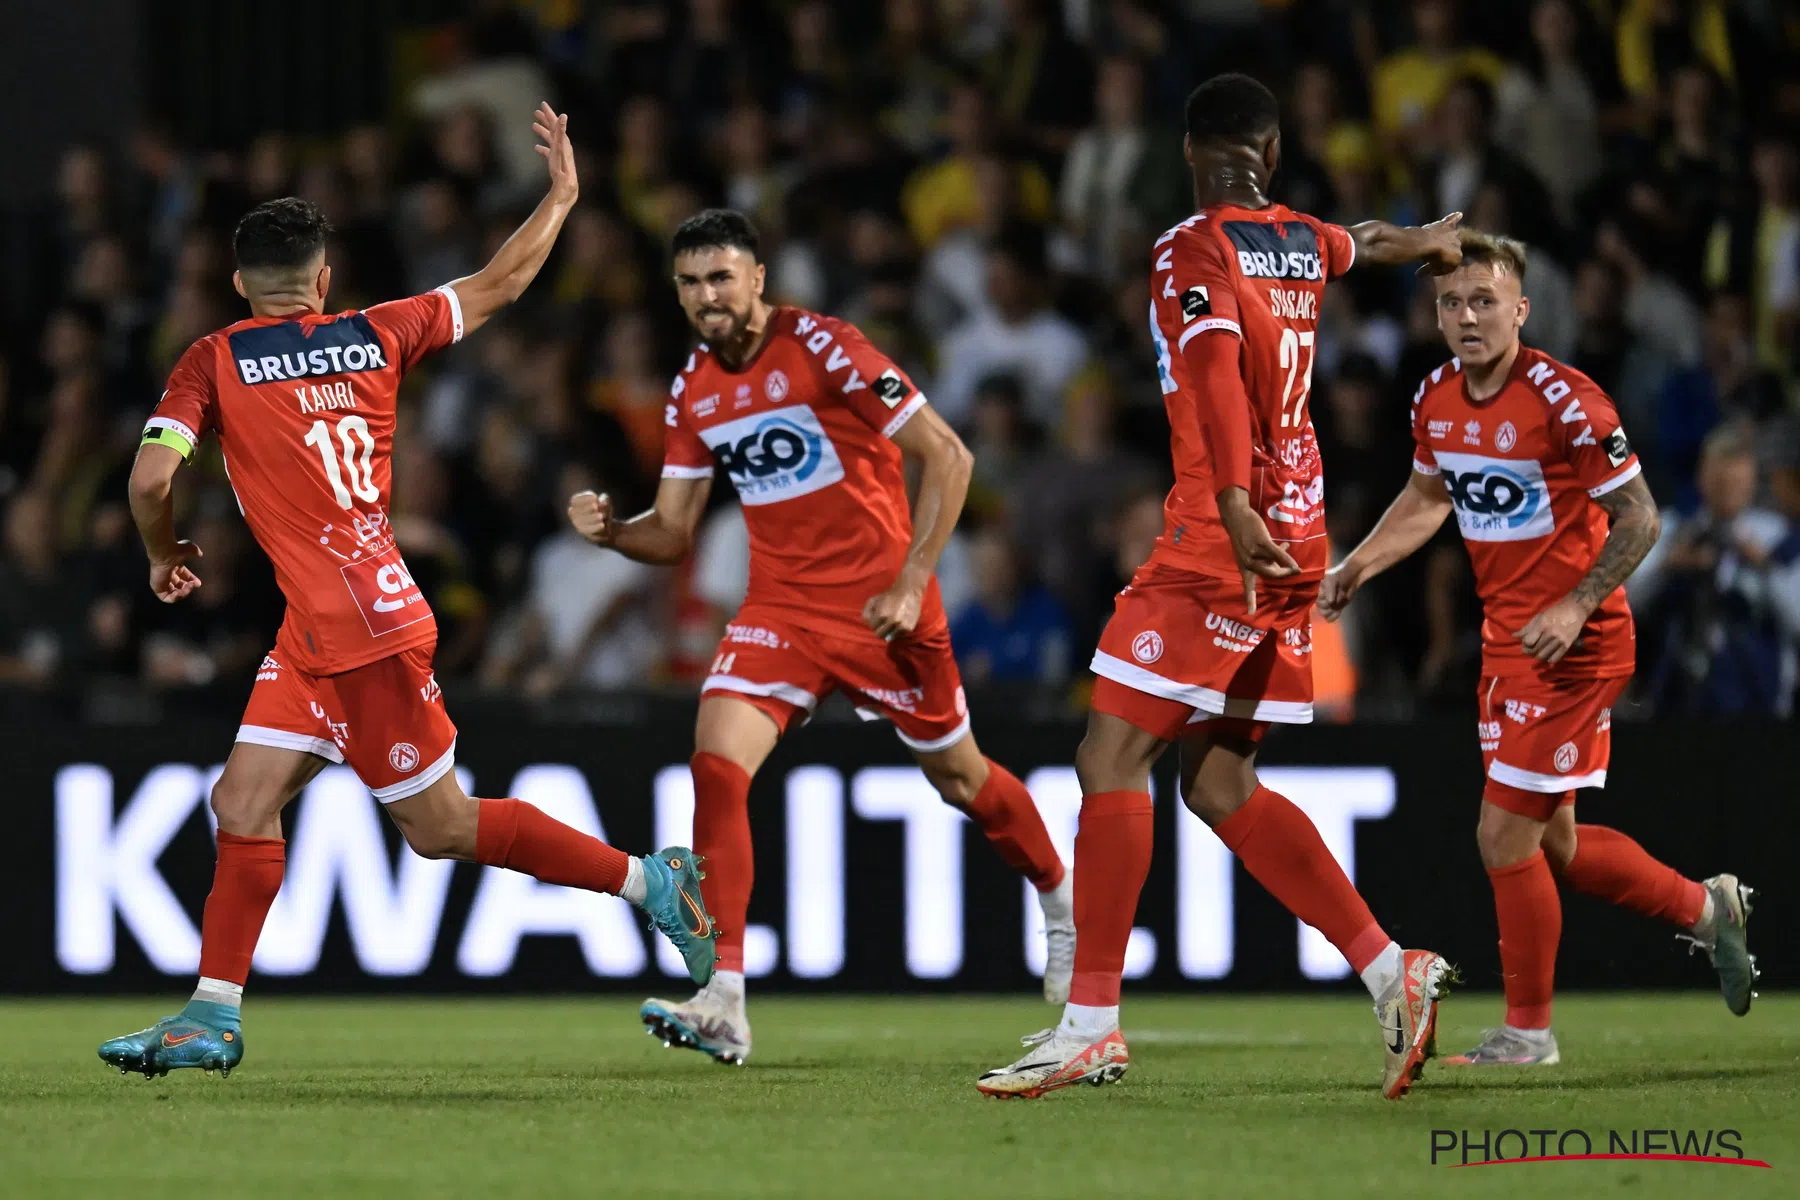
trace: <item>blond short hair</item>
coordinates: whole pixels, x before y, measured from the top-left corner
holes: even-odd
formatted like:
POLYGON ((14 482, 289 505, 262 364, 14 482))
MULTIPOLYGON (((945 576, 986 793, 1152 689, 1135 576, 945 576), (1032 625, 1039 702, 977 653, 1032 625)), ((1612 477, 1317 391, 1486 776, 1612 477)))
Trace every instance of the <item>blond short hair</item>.
POLYGON ((1525 245, 1516 239, 1467 227, 1457 230, 1463 253, 1462 266, 1485 265, 1497 274, 1502 272, 1509 273, 1522 284, 1526 273, 1527 253, 1525 245))

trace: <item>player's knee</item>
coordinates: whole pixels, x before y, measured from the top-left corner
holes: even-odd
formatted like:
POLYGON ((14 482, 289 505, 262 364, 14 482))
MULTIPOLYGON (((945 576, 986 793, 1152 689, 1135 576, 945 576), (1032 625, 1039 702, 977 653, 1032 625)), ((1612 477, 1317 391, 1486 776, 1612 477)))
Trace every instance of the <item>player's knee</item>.
POLYGON ((1492 870, 1510 866, 1525 860, 1538 850, 1543 840, 1544 827, 1541 823, 1498 807, 1490 803, 1484 804, 1476 833, 1478 849, 1485 868, 1492 870))
POLYGON ((1551 869, 1559 873, 1566 869, 1575 856, 1577 843, 1576 833, 1572 822, 1553 821, 1546 827, 1542 840, 1542 848, 1551 869))
POLYGON ((1217 772, 1200 771, 1192 779, 1184 782, 1181 790, 1183 802, 1198 817, 1211 828, 1229 817, 1245 804, 1255 784, 1246 789, 1237 780, 1225 777, 1217 772))
POLYGON ((1096 730, 1090 728, 1077 749, 1075 763, 1078 777, 1084 794, 1126 789, 1126 785, 1120 781, 1128 772, 1128 764, 1115 740, 1096 730))
POLYGON ((257 789, 222 777, 213 787, 210 798, 210 805, 219 827, 233 833, 262 826, 268 815, 269 804, 257 789))
POLYGON ((967 808, 974 800, 984 781, 985 770, 979 775, 970 769, 922 767, 928 780, 946 803, 959 808, 967 808))
POLYGON ((425 859, 465 859, 471 857, 460 844, 457 834, 448 824, 436 822, 404 822, 399 824, 403 837, 414 853, 425 859))
POLYGON ((1182 798, 1187 807, 1210 827, 1228 818, 1247 802, 1259 784, 1253 764, 1254 745, 1247 747, 1243 753, 1217 746, 1209 746, 1200 761, 1189 769, 1189 762, 1184 758, 1181 785, 1182 798))

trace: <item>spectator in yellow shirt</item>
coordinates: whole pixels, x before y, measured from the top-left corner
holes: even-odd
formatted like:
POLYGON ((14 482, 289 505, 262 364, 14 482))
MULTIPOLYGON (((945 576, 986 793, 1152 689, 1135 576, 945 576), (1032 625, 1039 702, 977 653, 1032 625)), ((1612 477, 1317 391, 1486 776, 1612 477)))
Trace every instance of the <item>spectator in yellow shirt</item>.
MULTIPOLYGON (((988 99, 977 84, 963 81, 951 91, 948 112, 949 154, 936 162, 915 171, 904 186, 901 202, 906 221, 917 243, 927 250, 949 231, 975 223, 983 211, 975 166, 986 152, 994 117, 988 99)), ((1012 166, 1017 175, 1018 197, 1021 215, 1040 224, 1051 216, 1053 189, 1043 171, 1033 164, 1021 162, 1012 166)))
POLYGON ((1620 80, 1627 93, 1640 100, 1655 100, 1672 69, 1695 59, 1712 68, 1727 84, 1736 85, 1727 6, 1719 0, 1689 0, 1685 4, 1668 0, 1624 0, 1615 30, 1620 80))
POLYGON ((1372 114, 1379 135, 1392 146, 1417 133, 1456 79, 1472 74, 1497 87, 1507 70, 1503 60, 1486 49, 1461 45, 1457 36, 1454 4, 1449 0, 1413 0, 1412 13, 1416 43, 1382 59, 1375 69, 1372 85, 1372 114))

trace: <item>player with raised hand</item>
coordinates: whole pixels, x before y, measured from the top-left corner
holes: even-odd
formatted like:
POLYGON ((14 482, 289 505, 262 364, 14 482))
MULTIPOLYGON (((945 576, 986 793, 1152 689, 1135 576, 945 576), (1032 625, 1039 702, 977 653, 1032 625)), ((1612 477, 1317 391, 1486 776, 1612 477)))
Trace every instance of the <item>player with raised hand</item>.
POLYGON ((717 467, 725 470, 743 506, 752 549, 748 597, 727 628, 702 689, 692 760, 695 848, 709 863, 705 897, 718 922, 719 969, 711 984, 685 1003, 649 999, 640 1012, 651 1032, 725 1062, 744 1063, 752 1047, 744 993, 744 934, 754 868, 747 802, 751 779, 778 741, 834 689, 848 693, 866 718, 888 718, 944 801, 971 816, 1003 859, 1036 887, 1047 936, 1046 999, 1066 999, 1073 954, 1072 886, 1029 793, 1015 776, 982 755, 971 729, 934 568, 962 510, 972 466, 968 450, 907 376, 853 327, 830 317, 766 303, 756 228, 738 212, 709 209, 685 221, 671 239, 677 295, 701 342, 673 383, 666 416, 664 468, 653 508, 626 521, 615 518, 609 498, 584 491, 570 500, 569 519, 588 540, 646 563, 673 564, 689 556, 717 467), (921 467, 917 498, 909 512, 902 460, 921 467))
POLYGON ((431 669, 436 623, 398 550, 388 517, 397 389, 403 374, 432 352, 459 340, 520 296, 541 268, 578 194, 565 118, 545 104, 534 115, 551 186, 535 210, 481 271, 409 299, 327 316, 326 220, 315 206, 294 197, 269 201, 245 215, 234 234, 235 285, 254 315, 199 340, 180 358, 147 428, 130 480, 130 506, 150 558, 151 589, 165 602, 181 601, 203 582, 188 565, 201 551, 175 535, 170 491, 175 473, 209 433, 216 434, 247 524, 273 565, 288 606, 274 649, 263 659, 235 744, 210 797, 218 828, 216 876, 204 910, 199 984, 182 1013, 98 1048, 105 1062, 152 1076, 178 1068, 233 1069, 245 1054, 240 1003, 259 935, 284 873, 281 809, 328 763, 348 763, 384 806, 416 854, 518 869, 546 882, 619 895, 641 908, 680 949, 696 983, 709 980, 716 956, 694 856, 680 846, 637 859, 516 800, 465 796, 454 773, 455 733, 431 669))
POLYGON ((1484 611, 1478 734, 1487 772, 1476 836, 1495 896, 1506 1001, 1505 1021, 1472 1050, 1444 1060, 1457 1065, 1550 1065, 1560 1060, 1551 1025, 1554 965, 1562 924, 1556 882, 1673 924, 1711 957, 1728 1007, 1740 1016, 1750 1008, 1757 968, 1745 942, 1750 890, 1728 873, 1697 883, 1654 859, 1627 835, 1608 827, 1575 823, 1575 788, 1606 786, 1612 708, 1634 669, 1636 638, 1623 584, 1658 539, 1659 513, 1610 399, 1590 378, 1519 341, 1531 305, 1523 293, 1526 249, 1512 239, 1463 230, 1461 267, 1436 279, 1436 318, 1454 358, 1424 379, 1413 399, 1414 466, 1411 477, 1367 539, 1325 577, 1320 613, 1334 620, 1362 584, 1424 545, 1453 511, 1469 551, 1484 611))
POLYGON ((1077 766, 1083 792, 1075 865, 1076 962, 1070 999, 1060 1025, 1025 1039, 1029 1052, 977 1083, 988 1095, 1034 1097, 1075 1083, 1111 1083, 1130 1065, 1119 1021, 1120 986, 1129 934, 1152 854, 1151 768, 1171 744, 1180 745, 1180 784, 1185 802, 1292 913, 1324 934, 1360 975, 1374 1000, 1386 1052, 1383 1094, 1403 1095, 1431 1051, 1437 1001, 1450 970, 1438 954, 1402 949, 1383 931, 1301 808, 1258 782, 1254 758, 1269 724, 1309 722, 1312 696, 1310 612, 1328 561, 1319 453, 1308 404, 1320 302, 1326 283, 1358 264, 1422 261, 1439 270, 1459 261, 1458 213, 1423 228, 1369 222, 1346 230, 1271 202, 1266 195, 1281 154, 1275 97, 1254 78, 1228 73, 1202 83, 1187 99, 1185 148, 1199 212, 1164 234, 1153 247, 1151 327, 1172 435, 1176 483, 1166 499, 1164 534, 1117 602, 1091 665, 1098 678, 1077 766))

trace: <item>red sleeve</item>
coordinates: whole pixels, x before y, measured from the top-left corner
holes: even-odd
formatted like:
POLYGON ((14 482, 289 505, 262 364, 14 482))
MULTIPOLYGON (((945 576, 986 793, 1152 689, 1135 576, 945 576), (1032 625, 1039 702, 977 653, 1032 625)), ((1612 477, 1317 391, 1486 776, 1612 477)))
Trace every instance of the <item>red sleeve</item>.
POLYGON ((1183 353, 1191 374, 1197 414, 1213 459, 1214 494, 1231 487, 1249 488, 1251 480, 1252 436, 1250 405, 1240 371, 1238 339, 1216 330, 1191 342, 1183 353))
POLYGON ((194 452, 215 424, 216 404, 215 364, 216 346, 210 336, 195 343, 184 353, 171 372, 165 390, 143 432, 143 442, 170 446, 178 450, 185 460, 191 460, 194 452))
POLYGON ((396 341, 395 356, 402 371, 412 370, 426 355, 462 340, 463 322, 459 298, 452 287, 446 284, 430 292, 405 299, 383 303, 366 310, 365 315, 378 329, 396 341))
POLYGON ((831 317, 801 314, 796 321, 796 335, 811 349, 822 334, 830 337, 811 357, 820 376, 822 394, 843 404, 871 428, 890 438, 927 403, 927 398, 887 356, 871 344, 856 326, 831 317))
POLYGON ((713 453, 686 421, 686 406, 680 402, 687 389, 687 372, 692 370, 695 360, 691 355, 687 367, 672 383, 669 403, 665 406, 664 461, 661 474, 663 478, 710 479, 714 473, 713 453))
POLYGON ((1180 331, 1175 336, 1177 353, 1185 353, 1191 339, 1208 330, 1220 329, 1242 336, 1236 287, 1237 276, 1227 259, 1225 248, 1209 227, 1181 229, 1167 248, 1158 250, 1153 275, 1158 312, 1164 315, 1170 328, 1180 331))
POLYGON ((1349 271, 1354 264, 1356 256, 1356 242, 1346 227, 1317 220, 1315 225, 1319 235, 1324 256, 1325 279, 1330 280, 1337 279, 1349 271))
POLYGON ((1641 465, 1620 424, 1616 409, 1610 397, 1588 378, 1564 367, 1543 391, 1551 406, 1548 426, 1550 443, 1573 469, 1576 478, 1592 497, 1602 496, 1641 474, 1641 465), (1567 388, 1566 396, 1554 394, 1562 388, 1567 388))
POLYGON ((1430 381, 1422 380, 1413 398, 1411 410, 1414 445, 1413 469, 1420 474, 1437 475, 1441 471, 1429 441, 1423 403, 1430 381))
MULTIPOLYGON (((1250 406, 1240 370, 1241 325, 1234 273, 1222 242, 1203 218, 1176 229, 1168 243, 1155 247, 1153 269, 1153 327, 1160 360, 1172 351, 1186 362, 1190 398, 1213 459, 1215 493, 1232 486, 1249 488, 1252 456, 1252 426, 1250 406)), ((1180 390, 1171 372, 1164 371, 1164 394, 1180 390)))

